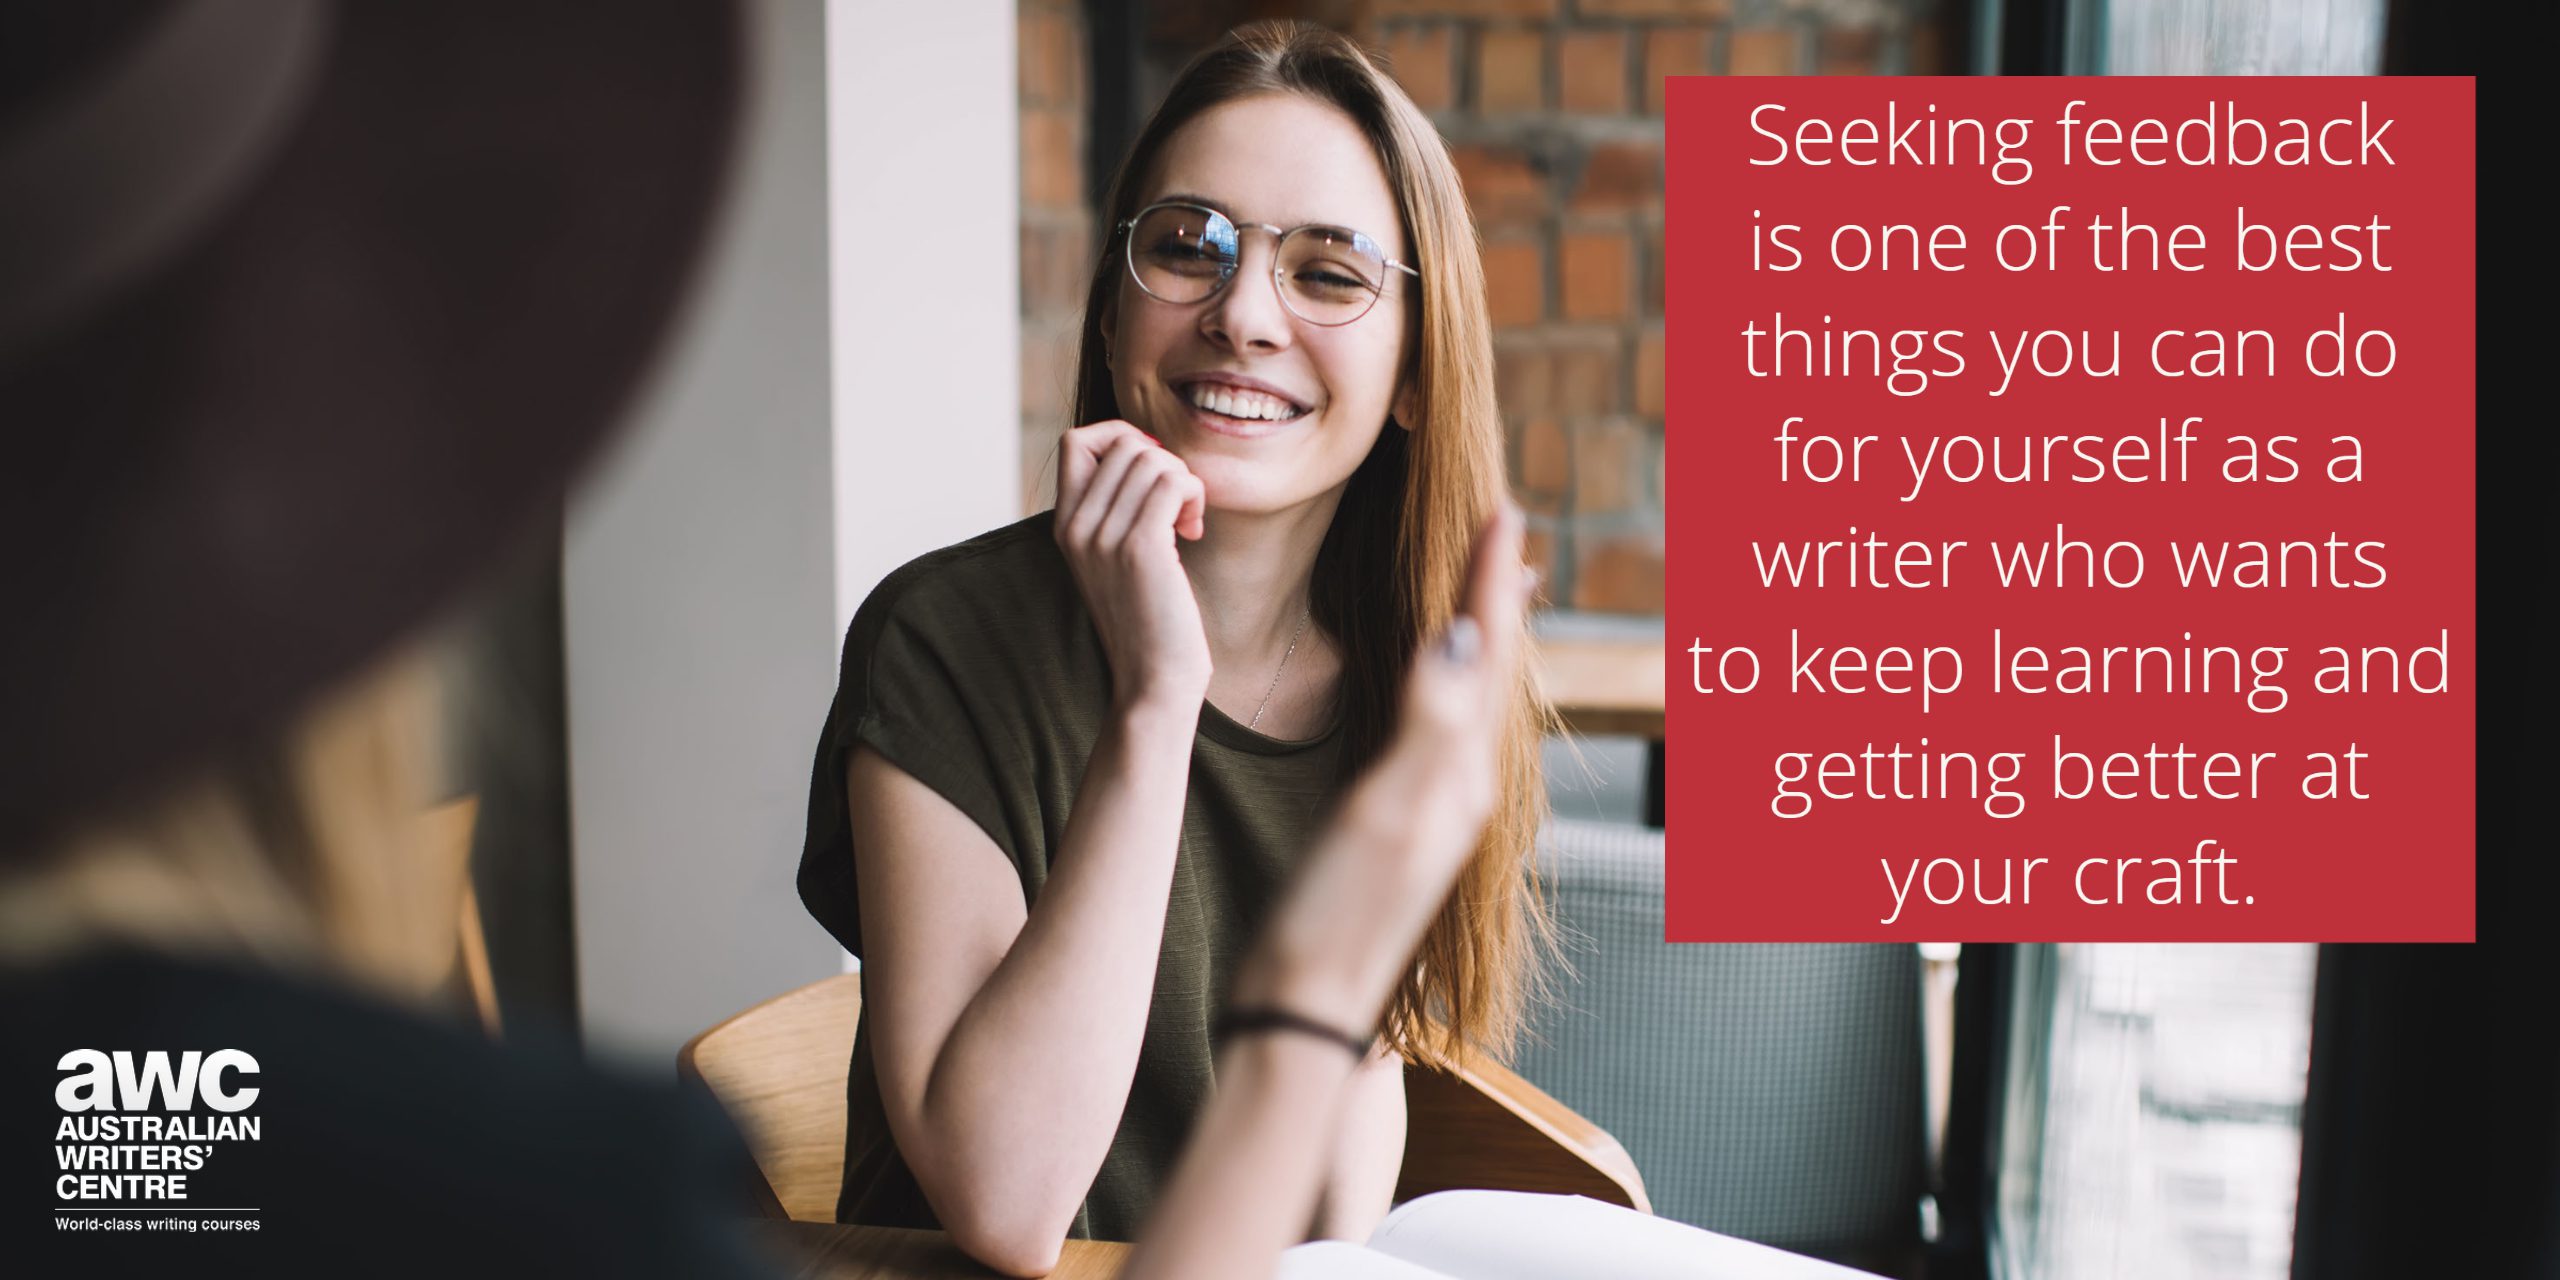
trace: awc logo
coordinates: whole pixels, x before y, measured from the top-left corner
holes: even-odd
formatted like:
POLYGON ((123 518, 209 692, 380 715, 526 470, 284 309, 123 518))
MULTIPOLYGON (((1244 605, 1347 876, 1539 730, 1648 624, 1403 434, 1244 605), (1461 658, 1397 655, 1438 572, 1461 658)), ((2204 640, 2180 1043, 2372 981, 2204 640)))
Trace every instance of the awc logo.
POLYGON ((212 1052, 185 1051, 173 1065, 169 1052, 156 1049, 143 1054, 82 1049, 64 1054, 56 1068, 69 1074, 57 1084, 56 1103, 64 1112, 139 1111, 158 1103, 173 1111, 191 1111, 198 1097, 212 1110, 228 1113, 244 1110, 255 1102, 261 1090, 225 1082, 225 1073, 255 1076, 260 1068, 252 1055, 234 1048, 212 1052))

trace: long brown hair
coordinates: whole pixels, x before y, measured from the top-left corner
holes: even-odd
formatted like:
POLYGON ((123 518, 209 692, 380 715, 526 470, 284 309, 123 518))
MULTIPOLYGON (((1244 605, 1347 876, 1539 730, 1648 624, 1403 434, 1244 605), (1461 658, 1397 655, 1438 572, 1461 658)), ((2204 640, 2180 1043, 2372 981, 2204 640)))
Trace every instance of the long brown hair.
MULTIPOLYGON (((1122 162, 1104 206, 1106 227, 1133 216, 1164 145, 1180 127, 1212 107, 1247 96, 1294 92, 1348 114, 1374 146, 1387 173, 1418 268, 1416 346, 1404 373, 1414 384, 1419 420, 1386 429, 1351 478, 1314 565, 1310 609, 1341 649, 1340 725, 1346 779, 1375 759, 1390 737, 1404 675, 1421 637, 1435 633, 1454 612, 1475 533, 1507 494, 1504 439, 1494 391, 1493 353, 1477 233, 1452 160, 1438 133, 1404 93, 1355 42, 1328 29, 1296 22, 1258 22, 1238 28, 1188 63, 1122 162)), ((1419 947, 1414 968, 1390 999, 1382 1031, 1398 1050, 1429 1061, 1467 1045, 1502 1056, 1515 1037, 1551 931, 1529 853, 1546 807, 1538 752, 1547 717, 1524 670, 1500 749, 1500 798, 1481 842, 1419 947)), ((1105 354, 1103 326, 1123 277, 1116 236, 1107 237, 1093 272, 1085 312, 1072 425, 1121 417, 1105 354)))

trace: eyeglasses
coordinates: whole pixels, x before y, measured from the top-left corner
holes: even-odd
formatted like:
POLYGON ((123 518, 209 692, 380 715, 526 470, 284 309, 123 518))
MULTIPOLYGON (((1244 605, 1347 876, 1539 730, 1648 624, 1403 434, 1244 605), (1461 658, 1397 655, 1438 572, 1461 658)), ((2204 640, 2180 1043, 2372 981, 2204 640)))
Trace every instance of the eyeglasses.
POLYGON ((1416 268, 1388 258, 1371 237, 1345 228, 1314 224, 1285 229, 1267 224, 1237 223, 1212 208, 1169 201, 1149 206, 1115 228, 1126 235, 1125 256, 1132 279, 1150 296, 1174 304, 1198 303, 1220 294, 1241 266, 1241 229, 1261 230, 1278 238, 1272 273, 1280 299, 1293 316, 1327 328, 1352 323, 1368 313, 1384 290, 1391 270, 1419 278, 1416 268))

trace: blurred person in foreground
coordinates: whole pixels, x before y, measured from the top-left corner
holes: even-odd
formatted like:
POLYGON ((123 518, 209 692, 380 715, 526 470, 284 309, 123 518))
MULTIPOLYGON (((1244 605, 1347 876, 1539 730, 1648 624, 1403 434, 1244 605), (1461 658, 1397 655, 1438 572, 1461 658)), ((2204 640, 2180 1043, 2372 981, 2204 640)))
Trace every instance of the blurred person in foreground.
MULTIPOLYGON (((425 1015, 425 986, 448 966, 454 894, 410 847, 435 729, 415 636, 554 505, 571 470, 626 407, 682 297, 725 167, 739 45, 726 5, 623 5, 608 24, 570 5, 329 5, 325 3, 70 5, 12 19, 0 83, 0 386, 13 462, 0 476, 6 683, 0 689, 0 1024, 6 1027, 8 1217, 34 1237, 9 1260, 55 1257, 84 1275, 141 1267, 142 1250, 185 1242, 179 1265, 255 1263, 272 1273, 761 1275, 727 1188, 745 1155, 707 1104, 595 1073, 567 1056, 490 1044, 425 1015), (130 1066, 83 1083, 80 1054, 206 1055, 186 1082, 259 1126, 197 1143, 194 1159, 66 1170, 62 1146, 131 1147, 100 1128, 57 1145, 75 1113, 189 1123, 165 1073, 136 1107, 130 1066), (229 1225, 198 1234, 65 1226, 103 1205, 123 1219, 156 1205, 229 1225), (131 1189, 183 1170, 183 1199, 131 1189)), ((1479 536, 1458 613, 1416 658, 1394 731, 1327 831, 1239 977, 1238 1007, 1255 1012, 1220 1058, 1224 1079, 1137 1274, 1264 1274, 1312 1207, 1329 1140, 1302 1120, 1336 1110, 1370 1027, 1497 802, 1497 723, 1518 680, 1520 518, 1503 507, 1479 536)))
POLYGON ((279 1273, 756 1275, 760 1267, 726 1201, 745 1152, 709 1101, 594 1073, 568 1052, 498 1047, 424 1017, 429 984, 449 973, 458 886, 413 844, 435 744, 434 689, 414 641, 519 538, 553 518, 568 473, 624 411, 677 311, 723 184, 741 68, 738 25, 726 4, 656 0, 599 13, 578 5, 171 1, 12 6, 0 23, 0 543, 0 1033, 6 1040, 5 1218, 24 1242, 0 1266, 24 1275, 256 1264, 279 1273))

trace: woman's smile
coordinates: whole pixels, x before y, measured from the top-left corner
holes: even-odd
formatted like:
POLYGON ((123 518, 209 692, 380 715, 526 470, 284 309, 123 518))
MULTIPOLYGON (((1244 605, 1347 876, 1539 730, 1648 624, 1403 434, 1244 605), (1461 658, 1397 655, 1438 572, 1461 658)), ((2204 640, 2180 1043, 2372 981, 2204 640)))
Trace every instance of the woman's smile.
POLYGON ((1251 438, 1269 435, 1310 418, 1316 409, 1308 400, 1262 379, 1217 370, 1178 375, 1167 380, 1176 401, 1187 409, 1189 421, 1209 431, 1228 436, 1251 438))

